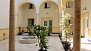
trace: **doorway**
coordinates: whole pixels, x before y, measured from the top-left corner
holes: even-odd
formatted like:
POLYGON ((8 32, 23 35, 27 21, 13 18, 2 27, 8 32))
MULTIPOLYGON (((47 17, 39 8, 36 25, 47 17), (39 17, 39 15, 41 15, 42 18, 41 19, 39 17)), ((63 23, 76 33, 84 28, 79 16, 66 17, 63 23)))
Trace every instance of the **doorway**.
POLYGON ((83 36, 86 38, 88 38, 88 18, 83 18, 83 36))
POLYGON ((81 16, 81 37, 87 39, 88 39, 89 36, 88 31, 88 22, 89 16, 89 12, 84 12, 86 13, 82 13, 81 16))
POLYGON ((50 33, 52 33, 52 20, 44 20, 43 22, 43 26, 49 28, 50 33))

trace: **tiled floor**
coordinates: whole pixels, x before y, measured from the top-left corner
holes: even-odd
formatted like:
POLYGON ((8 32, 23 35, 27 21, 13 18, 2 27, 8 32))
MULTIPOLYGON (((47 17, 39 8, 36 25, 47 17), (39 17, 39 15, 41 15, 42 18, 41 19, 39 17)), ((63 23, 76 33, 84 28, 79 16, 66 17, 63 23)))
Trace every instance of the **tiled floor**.
MULTIPOLYGON (((64 51, 63 47, 60 40, 57 36, 51 36, 49 37, 48 38, 48 47, 49 45, 48 51, 64 51)), ((39 48, 40 47, 35 45, 39 43, 29 44, 21 44, 18 42, 18 38, 23 37, 21 36, 16 36, 15 41, 15 46, 16 44, 15 49, 17 51, 38 51, 39 48)), ((0 51, 8 51, 8 39, 1 41, 0 44, 0 51)))

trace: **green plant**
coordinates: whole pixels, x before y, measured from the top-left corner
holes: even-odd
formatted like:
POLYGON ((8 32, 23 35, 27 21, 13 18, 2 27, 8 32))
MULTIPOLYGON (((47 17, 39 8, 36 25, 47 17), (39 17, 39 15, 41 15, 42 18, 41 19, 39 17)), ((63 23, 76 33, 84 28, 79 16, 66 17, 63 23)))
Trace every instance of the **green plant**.
POLYGON ((70 18, 70 14, 65 14, 62 18, 61 25, 62 29, 64 32, 64 39, 67 41, 71 39, 72 30, 71 27, 70 18))
POLYGON ((48 30, 44 27, 41 27, 40 34, 40 39, 39 37, 40 40, 39 45, 41 48, 41 49, 45 48, 46 51, 47 48, 47 43, 46 45, 47 41, 46 37, 48 33, 47 34, 48 30))
POLYGON ((27 27, 27 32, 31 32, 31 30, 33 26, 34 25, 29 24, 27 27))
POLYGON ((27 28, 30 32, 31 27, 32 29, 31 33, 32 31, 32 35, 34 35, 34 37, 37 36, 39 44, 39 46, 41 49, 42 50, 46 49, 45 50, 47 49, 47 43, 46 45, 47 41, 47 38, 46 38, 48 34, 48 29, 42 26, 38 25, 33 25, 35 26, 28 26, 27 28))
POLYGON ((19 25, 18 30, 19 28, 19 32, 21 32, 21 27, 19 25))
POLYGON ((22 35, 22 31, 20 25, 18 28, 19 30, 18 35, 22 35))
POLYGON ((59 35, 59 37, 62 37, 62 32, 60 32, 59 35))

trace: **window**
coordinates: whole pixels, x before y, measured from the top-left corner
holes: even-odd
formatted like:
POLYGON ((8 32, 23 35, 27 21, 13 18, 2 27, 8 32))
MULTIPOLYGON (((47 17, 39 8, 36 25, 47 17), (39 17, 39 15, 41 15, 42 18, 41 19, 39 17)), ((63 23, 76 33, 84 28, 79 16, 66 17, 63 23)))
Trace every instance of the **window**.
POLYGON ((44 21, 44 26, 47 26, 47 21, 44 21))
POLYGON ((73 1, 70 1, 66 2, 66 8, 72 8, 73 6, 73 1))
POLYGON ((28 19, 28 25, 34 26, 34 19, 28 19))
POLYGON ((50 3, 48 2, 47 3, 46 2, 44 6, 46 7, 43 8, 50 8, 50 3))
POLYGON ((34 9, 34 5, 32 4, 30 4, 29 9, 34 9))

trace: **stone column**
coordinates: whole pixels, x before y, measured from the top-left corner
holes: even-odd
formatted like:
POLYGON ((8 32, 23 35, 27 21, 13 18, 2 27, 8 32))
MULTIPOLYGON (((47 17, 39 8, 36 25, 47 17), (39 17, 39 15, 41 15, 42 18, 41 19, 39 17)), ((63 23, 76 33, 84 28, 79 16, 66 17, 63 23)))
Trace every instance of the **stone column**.
POLYGON ((10 11, 9 24, 9 51, 15 51, 15 44, 14 33, 15 21, 14 23, 15 19, 14 20, 15 16, 15 0, 10 0, 10 11))
MULTIPOLYGON (((61 20, 63 23, 63 17, 65 14, 65 8, 62 8, 62 16, 61 20)), ((62 39, 64 39, 65 34, 64 36, 65 33, 63 29, 62 32, 62 39)), ((63 27, 64 26, 60 27, 63 28, 63 27)))
POLYGON ((73 32, 74 36, 73 34, 73 51, 80 51, 80 43, 81 39, 80 41, 81 36, 80 35, 80 22, 81 18, 80 20, 81 16, 81 0, 74 0, 75 6, 75 10, 74 8, 75 14, 73 21, 73 30, 74 28, 73 32))
POLYGON ((36 20, 36 25, 39 25, 39 18, 38 20, 39 16, 39 13, 37 13, 37 20, 36 18, 37 22, 36 20))

